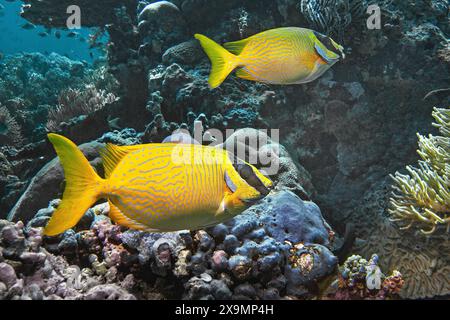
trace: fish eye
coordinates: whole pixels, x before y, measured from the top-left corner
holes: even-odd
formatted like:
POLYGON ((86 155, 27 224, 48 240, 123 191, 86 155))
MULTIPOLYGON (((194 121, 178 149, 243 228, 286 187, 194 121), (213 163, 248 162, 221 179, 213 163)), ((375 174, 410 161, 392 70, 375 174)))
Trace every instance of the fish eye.
POLYGON ((240 176, 245 180, 246 180, 252 177, 252 175, 254 175, 252 168, 248 165, 245 164, 240 166, 239 171, 240 176))
POLYGON ((328 47, 327 42, 329 42, 329 37, 328 37, 325 35, 321 33, 314 31, 314 34, 319 41, 323 43, 326 47, 328 47))
POLYGON ((329 50, 339 55, 341 54, 338 48, 335 44, 335 43, 331 38, 327 37, 325 42, 324 44, 327 48, 329 50))

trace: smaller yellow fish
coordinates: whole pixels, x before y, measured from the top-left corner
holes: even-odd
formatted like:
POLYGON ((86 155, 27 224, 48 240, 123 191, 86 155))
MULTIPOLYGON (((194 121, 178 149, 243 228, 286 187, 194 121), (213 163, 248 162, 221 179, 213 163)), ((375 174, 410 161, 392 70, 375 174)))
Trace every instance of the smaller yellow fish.
POLYGON ((161 232, 203 228, 223 222, 244 211, 247 203, 252 203, 268 194, 272 186, 272 182, 251 165, 241 160, 233 162, 226 150, 194 144, 157 143, 132 146, 117 146, 109 144, 102 153, 103 163, 105 171, 105 178, 99 177, 82 153, 71 140, 59 135, 49 133, 48 137, 58 155, 65 174, 66 186, 62 200, 44 230, 45 235, 52 236, 61 233, 74 226, 97 200, 103 198, 108 200, 110 208, 109 217, 118 224, 135 229, 153 232, 161 232))
POLYGON ((225 43, 223 47, 205 36, 200 34, 195 34, 195 38, 199 40, 201 45, 212 63, 209 79, 210 88, 217 88, 234 69, 238 68, 235 75, 244 79, 270 84, 299 84, 314 81, 338 61, 345 58, 344 48, 332 39, 318 32, 309 29, 293 27, 288 27, 268 30, 245 39, 233 42, 225 43))

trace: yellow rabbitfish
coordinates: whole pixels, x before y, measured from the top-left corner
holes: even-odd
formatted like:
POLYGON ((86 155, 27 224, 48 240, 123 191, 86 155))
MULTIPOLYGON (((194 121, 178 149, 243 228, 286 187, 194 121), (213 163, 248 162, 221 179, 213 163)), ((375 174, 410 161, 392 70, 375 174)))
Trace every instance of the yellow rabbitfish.
POLYGON ((61 202, 44 230, 44 234, 51 236, 59 234, 74 226, 94 203, 101 198, 107 199, 110 207, 110 218, 118 224, 135 229, 156 232, 196 229, 213 225, 229 219, 246 208, 246 203, 254 201, 266 195, 273 183, 251 165, 242 161, 238 164, 232 161, 227 151, 207 146, 188 144, 161 143, 130 146, 117 146, 108 144, 102 154, 105 178, 98 176, 87 160, 75 144, 65 137, 50 133, 48 137, 59 157, 65 174, 66 186, 61 202))
POLYGON ((311 82, 319 77, 339 60, 345 58, 344 48, 329 37, 309 29, 293 27, 288 27, 268 30, 245 39, 238 41, 226 43, 222 46, 203 35, 199 34, 195 35, 212 63, 209 81, 210 88, 217 88, 234 69, 238 68, 236 75, 241 78, 271 84, 297 84, 311 82))

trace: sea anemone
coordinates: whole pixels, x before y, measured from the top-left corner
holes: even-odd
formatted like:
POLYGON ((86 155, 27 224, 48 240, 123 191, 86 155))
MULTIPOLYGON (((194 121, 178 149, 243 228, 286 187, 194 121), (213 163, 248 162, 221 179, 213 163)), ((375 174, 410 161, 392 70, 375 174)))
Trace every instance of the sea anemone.
POLYGON ((446 226, 448 231, 450 227, 450 109, 435 108, 432 114, 436 122, 432 124, 438 128, 441 135, 437 136, 430 135, 427 137, 418 134, 418 142, 419 148, 418 153, 422 160, 419 160, 418 167, 406 166, 408 174, 402 174, 398 172, 391 176, 394 181, 392 196, 390 200, 390 206, 389 211, 392 221, 402 224, 401 229, 408 229, 415 225, 419 226, 423 234, 431 234, 435 232, 439 226, 446 226))

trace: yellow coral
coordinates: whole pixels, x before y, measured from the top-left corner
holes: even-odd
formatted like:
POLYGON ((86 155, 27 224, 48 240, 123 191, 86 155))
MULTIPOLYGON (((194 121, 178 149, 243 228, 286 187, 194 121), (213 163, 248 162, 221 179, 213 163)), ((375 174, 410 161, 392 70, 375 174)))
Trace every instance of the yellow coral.
POLYGON ((443 225, 447 225, 447 233, 450 227, 450 109, 435 108, 432 114, 436 122, 432 124, 439 129, 441 136, 436 136, 430 135, 427 137, 418 134, 418 142, 419 148, 418 153, 422 159, 418 163, 418 167, 406 166, 408 174, 402 174, 398 172, 391 176, 394 181, 392 196, 390 200, 390 206, 389 211, 392 221, 401 222, 404 226, 400 229, 408 229, 414 225, 418 225, 421 230, 424 234, 430 234, 435 232, 438 226, 443 225))

